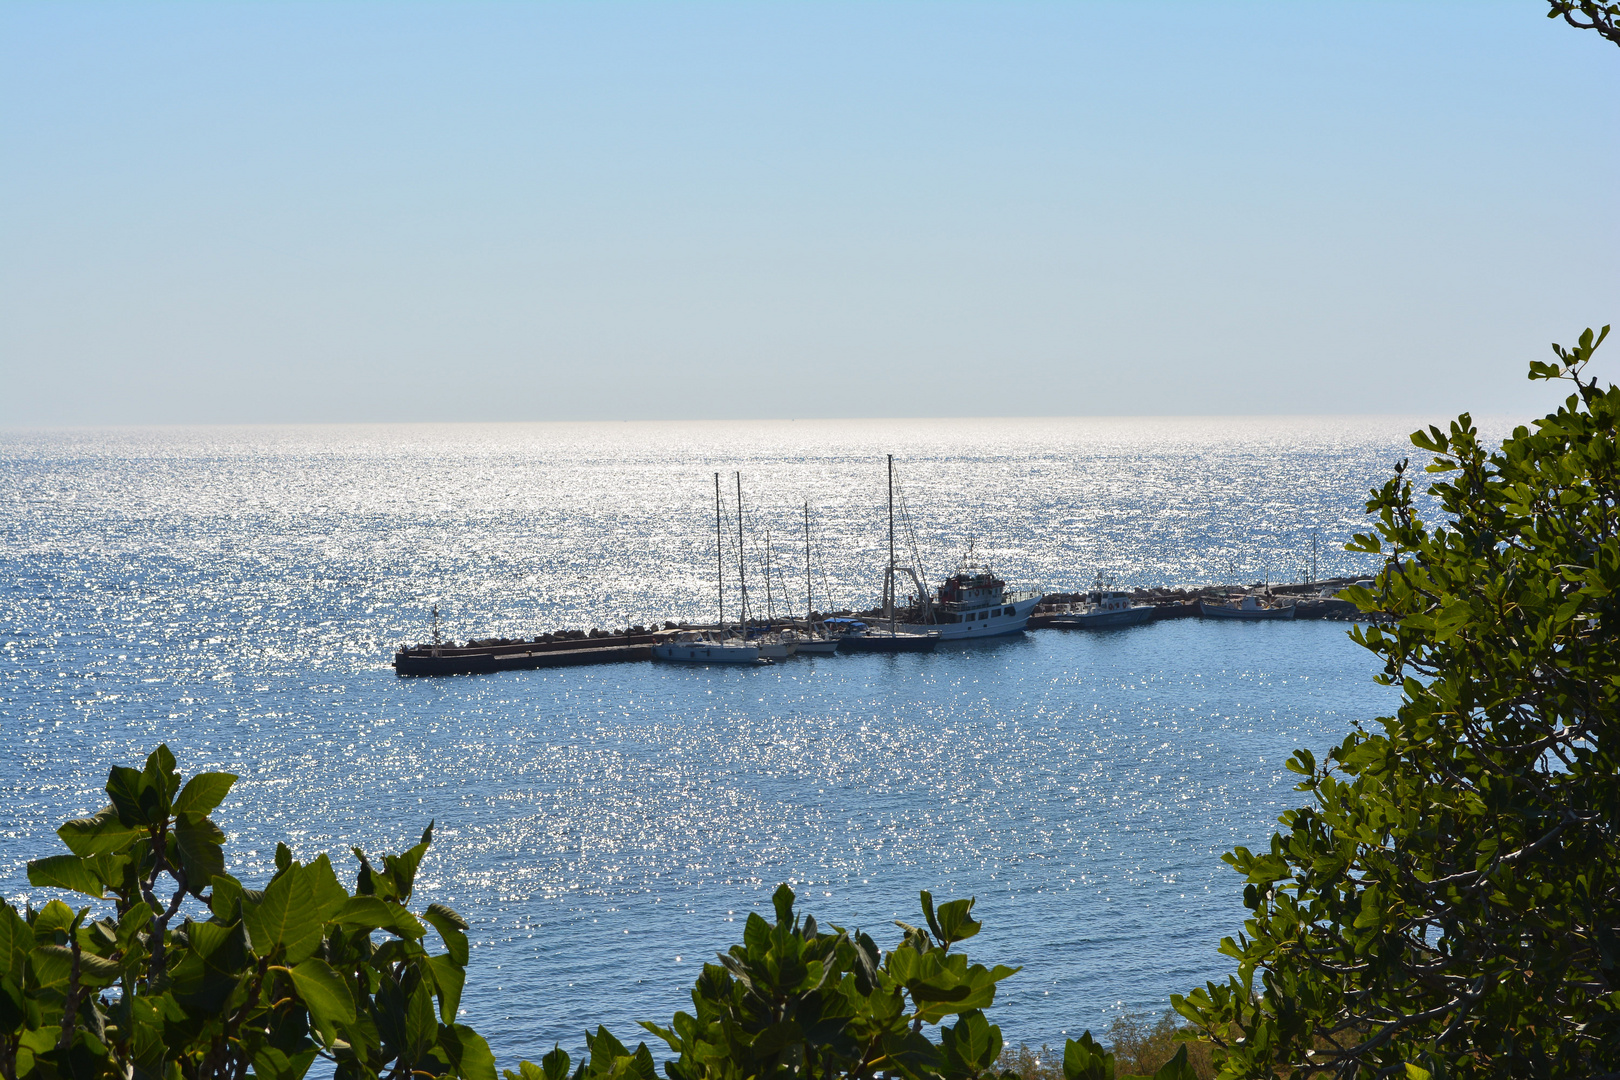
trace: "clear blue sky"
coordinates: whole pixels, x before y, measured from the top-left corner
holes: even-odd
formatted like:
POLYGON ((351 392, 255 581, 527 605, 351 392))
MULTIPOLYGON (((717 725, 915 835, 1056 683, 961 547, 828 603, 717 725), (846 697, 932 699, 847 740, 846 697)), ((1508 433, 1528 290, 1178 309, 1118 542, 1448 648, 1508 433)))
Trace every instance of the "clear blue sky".
MULTIPOLYGON (((547 3, 3 4, 0 12, 0 425, 420 420, 1540 411, 1553 399, 1523 381, 1526 363, 1587 326, 1620 319, 1620 48, 1546 19, 1544 3, 1454 3, 547 3)), ((1603 373, 1620 380, 1620 340, 1612 342, 1603 373)))

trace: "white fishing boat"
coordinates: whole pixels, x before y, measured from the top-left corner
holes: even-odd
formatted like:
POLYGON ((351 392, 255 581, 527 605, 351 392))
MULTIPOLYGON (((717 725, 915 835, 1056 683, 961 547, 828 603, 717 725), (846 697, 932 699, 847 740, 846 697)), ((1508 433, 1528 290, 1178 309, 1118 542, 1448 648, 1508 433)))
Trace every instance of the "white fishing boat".
POLYGON ((1039 591, 1008 592, 1006 582, 996 576, 988 564, 978 561, 971 541, 968 551, 953 573, 938 589, 934 599, 928 598, 919 580, 920 612, 913 620, 902 624, 902 629, 911 632, 937 631, 943 641, 988 637, 1020 632, 1025 629, 1030 615, 1044 596, 1039 591))
POLYGON ((1100 570, 1082 602, 1056 614, 1049 625, 1054 628, 1067 629, 1103 629, 1135 625, 1152 620, 1155 608, 1151 605, 1135 605, 1130 594, 1117 589, 1112 581, 1100 570))
POLYGON ((921 558, 902 494, 901 500, 912 557, 918 567, 898 565, 896 558, 895 523, 895 485, 893 455, 889 455, 889 563, 884 585, 883 610, 887 627, 890 634, 925 636, 944 641, 989 637, 1022 632, 1044 594, 1033 591, 1008 592, 1006 584, 978 559, 971 538, 965 557, 932 597, 920 571, 921 558), (917 593, 902 615, 897 613, 896 585, 901 572, 910 577, 917 593))
MULTIPOLYGON (((724 556, 719 473, 715 473, 715 503, 717 547, 717 574, 718 628, 714 631, 688 630, 678 634, 674 640, 655 644, 653 648, 653 659, 689 663, 759 664, 763 661, 760 648, 730 635, 725 629, 723 576, 724 556)), ((739 579, 742 584, 742 625, 746 626, 746 586, 741 574, 741 561, 739 557, 739 579)), ((739 474, 739 537, 741 528, 740 479, 739 474)))
POLYGON ((1201 599, 1199 604, 1200 616, 1206 618, 1229 619, 1254 621, 1267 620, 1289 620, 1295 617, 1295 606, 1265 602, 1250 593, 1235 603, 1220 603, 1201 599))

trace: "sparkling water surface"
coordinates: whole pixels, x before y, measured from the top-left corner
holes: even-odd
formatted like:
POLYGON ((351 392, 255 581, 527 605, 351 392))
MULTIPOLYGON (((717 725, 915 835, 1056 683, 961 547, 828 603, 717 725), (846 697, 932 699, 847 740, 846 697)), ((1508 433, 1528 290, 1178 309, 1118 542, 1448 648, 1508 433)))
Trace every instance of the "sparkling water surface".
POLYGON ((1021 965, 990 1013, 1013 1043, 1053 1041, 1227 973, 1217 940, 1241 929, 1241 880, 1218 860, 1233 844, 1264 845, 1279 812, 1301 800, 1282 764, 1299 745, 1321 751, 1394 704, 1342 624, 1165 622, 1106 633, 1035 632, 913 656, 802 658, 746 671, 636 664, 431 680, 398 680, 388 664, 395 645, 424 640, 433 604, 453 638, 712 617, 715 601, 714 472, 722 472, 729 529, 741 470, 752 604, 763 605, 765 530, 773 537, 772 605, 804 610, 804 503, 810 504, 817 607, 875 603, 887 543, 883 454, 893 453, 923 566, 936 581, 971 541, 1013 585, 1072 590, 1104 568, 1126 585, 1294 579, 1319 540, 1319 576, 1367 571, 1371 564, 1341 550, 1416 419, 1288 419, 669 423, 157 429, 0 433, 0 891, 14 901, 51 895, 27 885, 25 860, 58 851, 56 824, 100 807, 106 771, 168 741, 185 773, 215 767, 241 776, 216 818, 231 836, 226 859, 250 885, 267 878, 278 838, 303 859, 325 850, 352 873, 348 846, 397 851, 437 821, 417 900, 448 902, 471 921, 474 947, 464 1014, 507 1066, 604 1022, 623 1039, 683 1008, 700 964, 740 938, 742 920, 786 880, 818 919, 897 939, 891 919, 918 920, 917 890, 975 898, 986 929, 966 947, 975 960, 1021 965))

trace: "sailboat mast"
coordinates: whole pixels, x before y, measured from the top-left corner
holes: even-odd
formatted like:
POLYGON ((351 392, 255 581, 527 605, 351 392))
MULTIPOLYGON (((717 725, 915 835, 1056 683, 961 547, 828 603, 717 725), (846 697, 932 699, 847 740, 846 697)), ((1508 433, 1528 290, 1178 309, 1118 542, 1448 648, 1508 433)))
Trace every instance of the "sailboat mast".
POLYGON ((774 605, 772 587, 772 564, 771 535, 768 525, 766 529, 765 575, 767 588, 767 626, 774 622, 774 605))
POLYGON ((895 542, 894 519, 893 474, 893 455, 887 456, 888 480, 889 544, 889 561, 887 577, 887 589, 888 611, 891 635, 895 633, 895 598, 894 594, 895 580, 895 542))
POLYGON ((740 624, 745 645, 747 638, 747 630, 746 585, 744 559, 743 511, 740 478, 740 470, 736 474, 738 530, 739 534, 739 581, 741 613, 740 624))
POLYGON ((805 549, 806 583, 807 606, 806 611, 806 630, 810 630, 812 607, 810 536, 808 518, 808 501, 804 505, 805 549))
POLYGON ((724 630, 723 579, 723 540, 721 510, 720 481, 719 473, 714 474, 715 486, 715 511, 717 546, 717 594, 719 607, 717 625, 720 630, 724 630))

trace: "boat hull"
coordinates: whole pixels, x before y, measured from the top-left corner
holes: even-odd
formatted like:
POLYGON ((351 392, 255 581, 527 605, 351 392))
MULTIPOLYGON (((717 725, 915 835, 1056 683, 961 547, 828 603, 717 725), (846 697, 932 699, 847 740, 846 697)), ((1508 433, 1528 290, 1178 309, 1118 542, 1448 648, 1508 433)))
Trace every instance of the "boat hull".
POLYGON ((755 664, 761 659, 759 647, 752 646, 708 643, 668 643, 652 646, 652 658, 659 661, 704 664, 755 664))
POLYGON ((848 635, 840 640, 839 647, 842 651, 863 653, 931 652, 941 640, 937 634, 927 634, 900 632, 891 635, 886 631, 880 632, 870 631, 859 635, 848 635))
POLYGON ((1295 608, 1291 606, 1272 608, 1243 609, 1217 604, 1211 604, 1201 601, 1199 607, 1200 617, 1208 618, 1251 621, 1290 620, 1295 618, 1295 608))
POLYGON ((794 656, 798 647, 797 643, 766 642, 756 645, 761 657, 774 660, 788 658, 794 656))
POLYGON ((796 655, 833 655, 839 650, 839 643, 837 639, 824 639, 815 641, 803 640, 795 641, 796 655))
POLYGON ((937 631, 941 641, 966 640, 1017 633, 1025 630, 1030 616, 1042 598, 1034 596, 994 608, 960 613, 963 621, 932 623, 905 623, 899 628, 910 633, 923 633, 937 631))
POLYGON ((1046 625, 1061 629, 1105 629, 1136 625, 1149 621, 1154 617, 1155 609, 1150 605, 1119 610, 1056 616, 1046 625))

